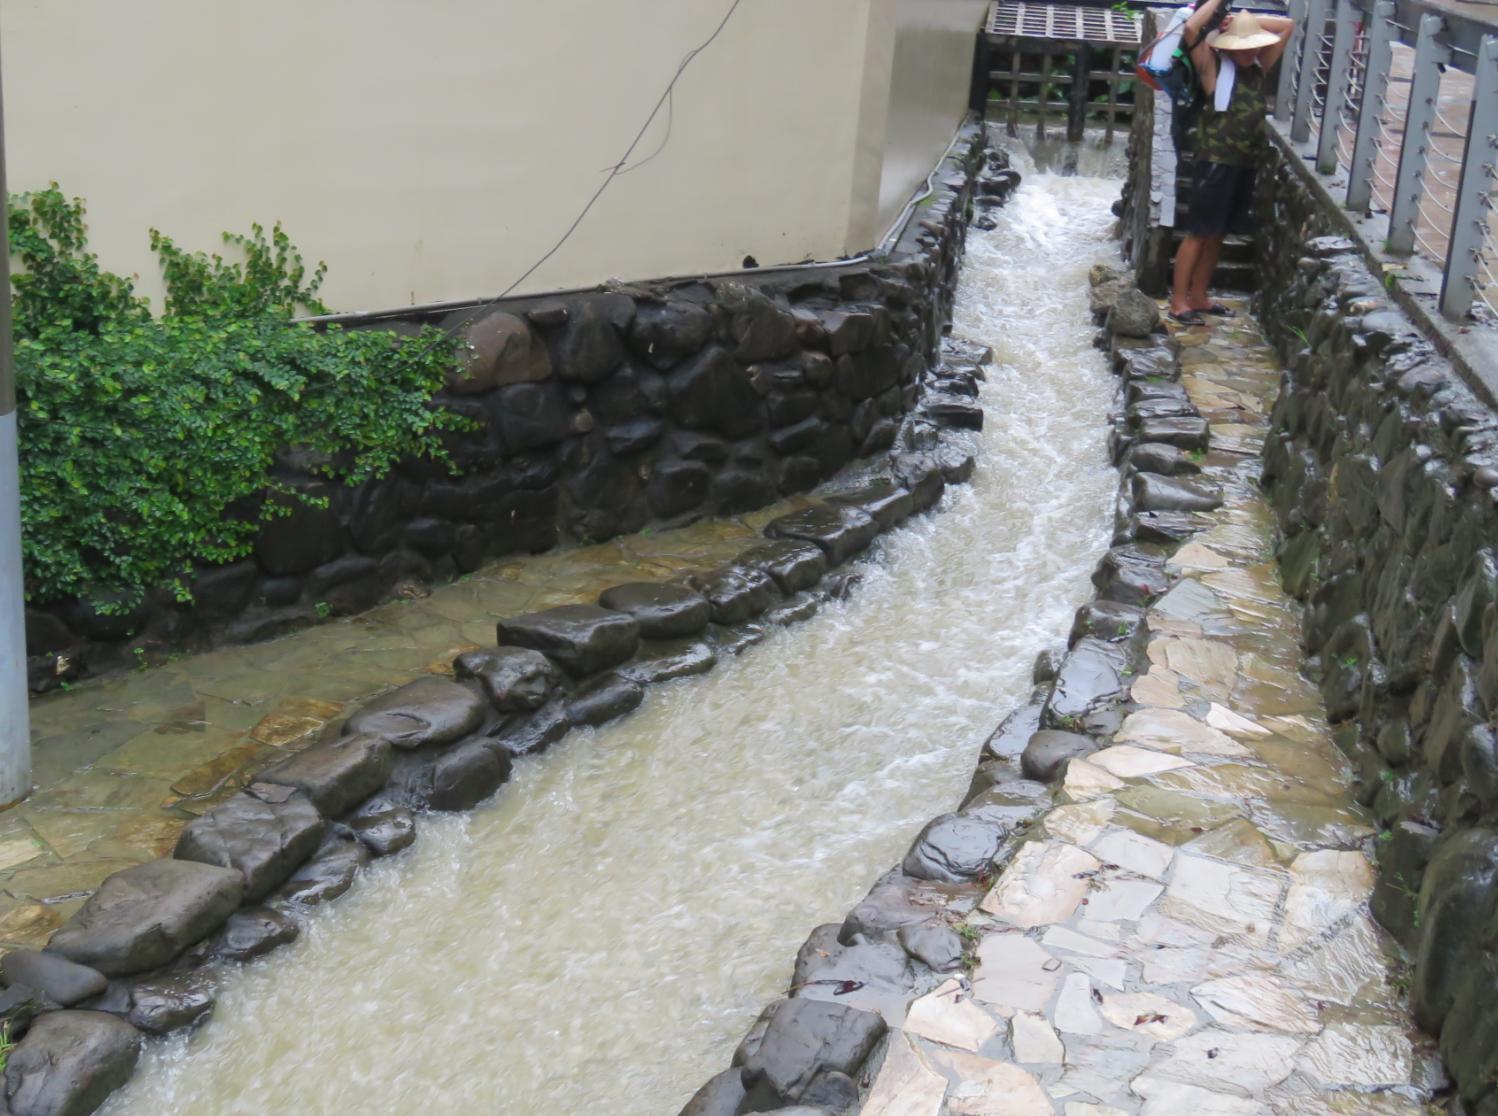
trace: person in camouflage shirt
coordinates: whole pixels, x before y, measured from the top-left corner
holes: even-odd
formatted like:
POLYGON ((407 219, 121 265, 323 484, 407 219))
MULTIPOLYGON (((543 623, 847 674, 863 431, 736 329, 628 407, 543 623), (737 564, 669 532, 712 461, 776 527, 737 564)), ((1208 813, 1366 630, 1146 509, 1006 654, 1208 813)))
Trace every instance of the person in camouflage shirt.
POLYGON ((1194 177, 1185 237, 1176 257, 1169 317, 1181 324, 1203 325, 1203 313, 1231 317, 1231 311, 1211 299, 1208 290, 1226 234, 1248 232, 1256 168, 1266 156, 1267 73, 1282 56, 1293 26, 1291 19, 1243 12, 1232 15, 1215 34, 1204 33, 1222 11, 1222 0, 1208 0, 1187 21, 1183 37, 1206 98, 1196 130, 1194 177), (1219 96, 1219 78, 1224 84, 1219 96))

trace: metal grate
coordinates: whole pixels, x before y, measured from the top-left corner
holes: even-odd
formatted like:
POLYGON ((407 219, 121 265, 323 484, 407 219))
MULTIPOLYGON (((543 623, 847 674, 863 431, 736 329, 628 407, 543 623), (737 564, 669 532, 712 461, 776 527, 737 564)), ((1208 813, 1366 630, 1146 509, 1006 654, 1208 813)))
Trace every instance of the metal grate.
POLYGON ((996 0, 991 9, 987 29, 989 34, 1010 37, 1041 38, 1123 46, 1137 46, 1141 41, 1141 19, 1133 14, 1110 9, 996 0))

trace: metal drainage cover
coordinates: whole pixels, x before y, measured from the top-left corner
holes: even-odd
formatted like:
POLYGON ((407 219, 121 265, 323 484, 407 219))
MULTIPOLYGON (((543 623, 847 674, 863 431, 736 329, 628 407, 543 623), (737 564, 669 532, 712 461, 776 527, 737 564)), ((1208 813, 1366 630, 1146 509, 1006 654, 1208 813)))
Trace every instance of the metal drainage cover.
POLYGON ((1010 37, 1038 38, 1096 43, 1118 46, 1138 45, 1141 41, 1141 22, 1138 16, 1105 8, 1081 7, 1066 5, 995 1, 991 9, 987 30, 989 34, 1010 37))

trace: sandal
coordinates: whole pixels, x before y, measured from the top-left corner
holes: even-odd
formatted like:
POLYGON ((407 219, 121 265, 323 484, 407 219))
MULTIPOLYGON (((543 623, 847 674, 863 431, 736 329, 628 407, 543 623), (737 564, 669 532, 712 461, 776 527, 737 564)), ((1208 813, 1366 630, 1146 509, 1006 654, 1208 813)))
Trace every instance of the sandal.
POLYGON ((1168 311, 1167 315, 1169 319, 1181 325, 1190 326, 1202 326, 1206 324, 1205 320, 1198 311, 1191 310, 1179 314, 1173 311, 1168 311))
POLYGON ((1226 319, 1236 318, 1237 312, 1223 304, 1215 302, 1199 312, 1226 319))

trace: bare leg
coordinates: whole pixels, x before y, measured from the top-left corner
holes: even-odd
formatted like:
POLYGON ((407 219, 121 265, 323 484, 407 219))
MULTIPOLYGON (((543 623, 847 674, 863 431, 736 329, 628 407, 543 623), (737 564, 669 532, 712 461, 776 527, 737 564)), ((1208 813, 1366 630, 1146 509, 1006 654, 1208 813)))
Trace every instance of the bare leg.
POLYGON ((1202 247, 1187 286, 1187 296, 1189 308, 1200 311, 1207 309, 1212 303, 1208 291, 1220 257, 1224 236, 1217 236, 1202 238, 1202 247))
POLYGON ((1183 241, 1177 251, 1174 266, 1172 294, 1170 308, 1173 313, 1182 314, 1188 312, 1192 307, 1192 281, 1196 273, 1204 247, 1206 238, 1189 234, 1183 241))

